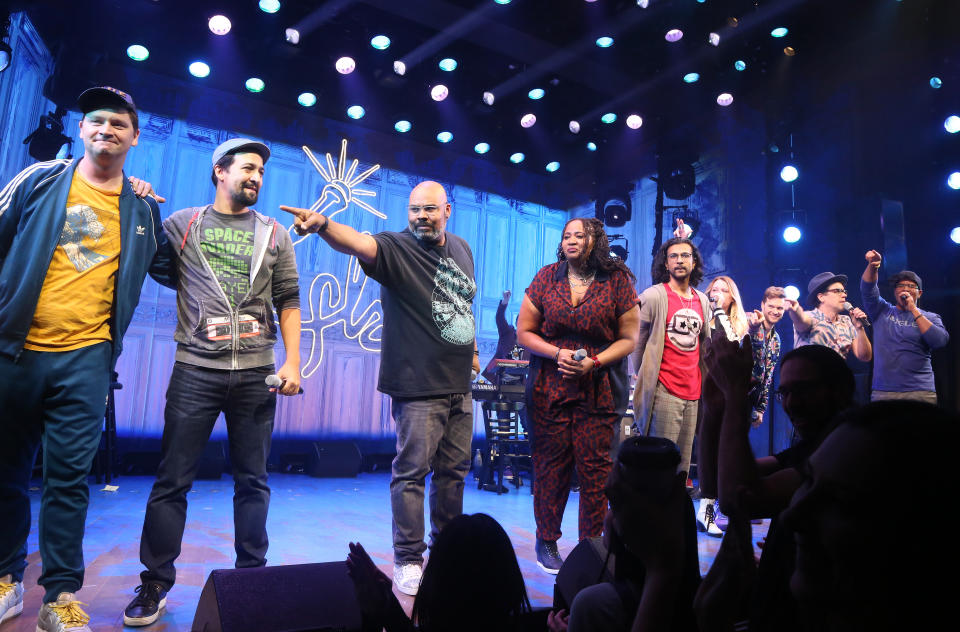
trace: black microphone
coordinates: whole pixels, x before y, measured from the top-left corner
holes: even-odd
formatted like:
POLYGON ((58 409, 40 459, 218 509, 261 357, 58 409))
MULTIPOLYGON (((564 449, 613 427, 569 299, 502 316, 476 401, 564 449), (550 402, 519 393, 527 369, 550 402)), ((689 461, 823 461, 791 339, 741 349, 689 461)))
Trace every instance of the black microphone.
MULTIPOLYGON (((866 315, 857 319, 864 327, 869 327, 871 324, 866 315)), ((843 306, 844 310, 848 311, 848 312, 854 309, 853 305, 849 302, 845 302, 843 306)))
POLYGON ((711 297, 710 301, 712 308, 712 317, 719 323, 729 341, 740 342, 736 335, 733 332, 728 316, 719 305, 715 297, 711 297))
POLYGON ((581 361, 587 357, 587 351, 583 348, 579 348, 581 349, 576 350, 573 356, 573 359, 578 362, 581 361))
MULTIPOLYGON (((281 378, 275 374, 269 374, 265 379, 265 383, 268 387, 280 389, 285 384, 286 380, 281 378)), ((303 388, 299 387, 297 394, 303 394, 304 392, 303 388)))

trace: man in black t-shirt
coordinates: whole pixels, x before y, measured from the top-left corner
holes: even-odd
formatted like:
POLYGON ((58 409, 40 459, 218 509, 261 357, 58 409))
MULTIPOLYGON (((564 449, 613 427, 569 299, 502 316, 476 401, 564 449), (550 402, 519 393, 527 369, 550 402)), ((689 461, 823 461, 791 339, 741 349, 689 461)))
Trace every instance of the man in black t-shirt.
POLYGON ((408 213, 409 227, 401 232, 382 232, 372 236, 305 209, 279 207, 296 216, 295 227, 299 234, 316 233, 336 251, 357 257, 366 274, 380 283, 384 321, 378 390, 391 396, 397 431, 397 455, 392 464, 391 499, 393 517, 394 581, 401 592, 415 596, 420 582, 425 530, 423 515, 425 476, 432 470, 430 501, 431 541, 462 509, 464 478, 469 469, 473 423, 470 387, 472 369, 479 372, 472 302, 476 292, 472 252, 465 240, 444 230, 452 209, 442 185, 428 180, 417 185, 410 194, 408 213))

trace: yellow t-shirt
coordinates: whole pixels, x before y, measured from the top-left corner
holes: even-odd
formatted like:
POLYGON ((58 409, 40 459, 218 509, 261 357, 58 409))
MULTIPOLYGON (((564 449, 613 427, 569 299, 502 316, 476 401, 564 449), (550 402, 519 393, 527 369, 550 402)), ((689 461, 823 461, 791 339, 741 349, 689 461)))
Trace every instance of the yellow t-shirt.
POLYGON ((112 313, 121 244, 119 212, 120 188, 111 192, 97 187, 84 180, 76 169, 71 183, 66 210, 66 220, 47 272, 24 348, 42 351, 69 351, 112 339, 108 321, 112 313))

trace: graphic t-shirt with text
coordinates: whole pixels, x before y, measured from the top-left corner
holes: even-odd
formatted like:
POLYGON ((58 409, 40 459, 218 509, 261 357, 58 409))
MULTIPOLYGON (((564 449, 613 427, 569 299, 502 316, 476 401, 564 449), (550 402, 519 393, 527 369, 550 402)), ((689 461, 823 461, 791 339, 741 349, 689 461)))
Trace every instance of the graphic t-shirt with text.
POLYGON ((668 305, 664 347, 659 376, 659 381, 673 396, 686 400, 696 400, 700 398, 701 383, 699 339, 704 323, 702 304, 694 291, 691 299, 685 299, 674 292, 668 285, 664 284, 668 299, 668 305))
POLYGON ((237 215, 221 213, 211 208, 204 216, 200 232, 200 245, 203 253, 232 307, 235 308, 250 291, 250 277, 254 246, 254 236, 255 218, 252 212, 248 211, 237 215))

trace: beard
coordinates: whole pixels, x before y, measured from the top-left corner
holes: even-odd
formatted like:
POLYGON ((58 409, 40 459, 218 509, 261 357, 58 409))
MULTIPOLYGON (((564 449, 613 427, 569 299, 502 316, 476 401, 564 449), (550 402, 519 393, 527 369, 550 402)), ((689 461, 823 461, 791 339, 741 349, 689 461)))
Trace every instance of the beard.
POLYGON ((440 242, 443 234, 442 231, 426 224, 421 224, 411 223, 410 227, 411 231, 419 242, 432 245, 436 244, 440 242), (418 230, 420 228, 428 228, 429 230, 424 231, 418 230))
POLYGON ((257 203, 259 190, 246 187, 242 187, 238 190, 234 191, 231 195, 232 200, 236 203, 245 206, 250 206, 257 203))

